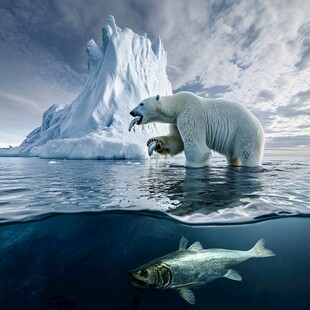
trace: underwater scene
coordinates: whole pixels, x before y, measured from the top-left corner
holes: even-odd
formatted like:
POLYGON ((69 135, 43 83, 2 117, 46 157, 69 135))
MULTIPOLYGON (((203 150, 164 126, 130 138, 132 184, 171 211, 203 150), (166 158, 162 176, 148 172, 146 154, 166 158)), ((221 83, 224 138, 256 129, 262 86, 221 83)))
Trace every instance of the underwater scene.
POLYGON ((307 157, 266 157, 261 168, 227 167, 223 157, 215 157, 209 167, 194 169, 184 168, 184 159, 162 160, 56 160, 32 158, 0 158, 0 309, 221 309, 232 307, 243 309, 308 309, 310 305, 310 239, 310 162, 307 157))

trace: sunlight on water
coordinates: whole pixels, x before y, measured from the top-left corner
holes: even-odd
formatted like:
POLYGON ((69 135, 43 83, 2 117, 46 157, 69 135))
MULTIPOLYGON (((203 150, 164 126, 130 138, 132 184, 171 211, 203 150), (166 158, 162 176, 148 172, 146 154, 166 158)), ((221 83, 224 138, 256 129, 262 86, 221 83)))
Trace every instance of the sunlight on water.
POLYGON ((116 161, 66 160, 48 160, 33 158, 0 158, 0 217, 2 222, 24 220, 57 212, 61 213, 90 212, 113 210, 140 210, 163 211, 180 221, 191 223, 220 223, 245 222, 271 215, 310 215, 310 199, 309 195, 310 167, 309 162, 290 159, 284 160, 266 160, 261 168, 237 168, 227 167, 223 158, 213 158, 210 167, 199 169, 186 169, 182 166, 183 160, 116 161))

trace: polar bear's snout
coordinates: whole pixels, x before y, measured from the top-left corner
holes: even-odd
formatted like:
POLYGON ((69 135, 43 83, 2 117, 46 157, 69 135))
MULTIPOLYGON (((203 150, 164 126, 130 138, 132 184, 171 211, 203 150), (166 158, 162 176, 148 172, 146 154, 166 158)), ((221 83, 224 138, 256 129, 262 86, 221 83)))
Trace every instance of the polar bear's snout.
POLYGON ((133 109, 130 113, 130 115, 134 116, 133 117, 137 116, 135 111, 133 109))
POLYGON ((137 109, 140 107, 137 107, 133 109, 130 113, 131 116, 136 117, 140 116, 141 118, 143 116, 139 110, 137 109))

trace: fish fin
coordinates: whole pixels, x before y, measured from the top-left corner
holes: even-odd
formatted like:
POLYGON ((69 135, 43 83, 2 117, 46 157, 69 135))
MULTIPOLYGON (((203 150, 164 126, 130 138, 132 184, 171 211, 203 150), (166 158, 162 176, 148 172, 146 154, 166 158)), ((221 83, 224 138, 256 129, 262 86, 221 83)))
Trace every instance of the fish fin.
POLYGON ((260 239, 254 246, 250 251, 253 255, 253 257, 266 257, 275 256, 275 254, 270 250, 265 248, 265 241, 264 239, 260 239))
POLYGON ((189 289, 193 288, 197 288, 204 285, 206 283, 202 281, 199 282, 193 282, 187 283, 184 287, 189 289))
POLYGON ((201 281, 197 282, 191 282, 184 284, 183 284, 180 286, 176 286, 175 288, 176 290, 185 288, 188 289, 197 288, 203 285, 205 285, 205 282, 201 281))
POLYGON ((238 271, 231 269, 230 268, 224 276, 226 278, 236 281, 242 281, 242 278, 238 271))
POLYGON ((193 293, 190 289, 184 288, 179 288, 181 289, 176 289, 176 292, 185 300, 190 304, 193 305, 195 304, 195 297, 193 293))
POLYGON ((185 250, 187 246, 188 242, 188 239, 186 237, 182 236, 182 237, 179 244, 179 250, 185 250))
POLYGON ((194 242, 188 249, 189 250, 195 251, 199 251, 203 250, 203 248, 200 242, 198 241, 194 242))

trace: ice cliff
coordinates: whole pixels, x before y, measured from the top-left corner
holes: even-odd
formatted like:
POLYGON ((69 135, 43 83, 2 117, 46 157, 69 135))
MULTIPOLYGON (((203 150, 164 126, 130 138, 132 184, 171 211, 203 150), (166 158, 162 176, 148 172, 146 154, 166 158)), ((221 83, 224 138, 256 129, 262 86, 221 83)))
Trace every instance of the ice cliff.
POLYGON ((64 108, 53 105, 43 114, 42 125, 30 133, 19 147, 12 148, 0 151, 1 156, 37 156, 45 158, 83 158, 94 159, 143 158, 147 156, 146 140, 154 134, 161 133, 167 129, 164 125, 149 125, 137 128, 136 132, 128 132, 128 126, 131 120, 129 113, 142 99, 159 94, 168 95, 172 93, 171 85, 166 74, 167 55, 159 38, 152 50, 150 40, 144 35, 139 35, 127 28, 121 29, 116 26, 114 18, 110 16, 106 25, 102 31, 102 47, 98 47, 94 40, 90 40, 87 44, 89 78, 83 90, 73 102, 64 108))

